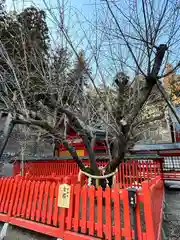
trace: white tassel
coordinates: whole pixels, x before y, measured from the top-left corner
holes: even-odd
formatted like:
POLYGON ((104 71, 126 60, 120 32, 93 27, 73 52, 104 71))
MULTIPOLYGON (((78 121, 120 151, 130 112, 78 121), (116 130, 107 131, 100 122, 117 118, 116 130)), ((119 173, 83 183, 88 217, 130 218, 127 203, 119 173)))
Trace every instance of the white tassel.
POLYGON ((106 187, 109 187, 109 182, 107 178, 106 181, 106 187))
POLYGON ((80 170, 78 174, 78 182, 82 181, 81 180, 82 171, 80 170))
POLYGON ((88 180, 88 186, 91 186, 92 184, 92 178, 89 177, 88 180))
POLYGON ((9 224, 10 223, 4 223, 4 224, 0 233, 0 240, 2 240, 6 237, 7 231, 9 224))
POLYGON ((127 122, 123 119, 119 122, 123 125, 121 126, 126 126, 127 124, 127 122))

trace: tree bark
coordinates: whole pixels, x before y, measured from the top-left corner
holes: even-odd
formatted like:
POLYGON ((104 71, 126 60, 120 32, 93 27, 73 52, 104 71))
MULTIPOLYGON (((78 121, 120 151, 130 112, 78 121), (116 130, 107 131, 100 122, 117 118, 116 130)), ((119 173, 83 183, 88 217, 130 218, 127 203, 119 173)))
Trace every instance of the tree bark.
POLYGON ((8 142, 10 136, 14 128, 15 125, 12 121, 9 126, 9 128, 7 132, 7 135, 6 135, 0 150, 0 161, 1 159, 3 154, 6 146, 8 142))

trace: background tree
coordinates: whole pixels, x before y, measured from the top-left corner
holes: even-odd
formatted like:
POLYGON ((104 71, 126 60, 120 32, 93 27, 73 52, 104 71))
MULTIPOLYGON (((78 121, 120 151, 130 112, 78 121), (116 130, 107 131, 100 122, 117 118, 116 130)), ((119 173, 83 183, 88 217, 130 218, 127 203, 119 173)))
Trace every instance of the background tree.
MULTIPOLYGON (((47 72, 38 67, 38 69, 43 81, 43 93, 37 92, 31 104, 27 104, 29 100, 22 90, 21 79, 18 74, 19 71, 18 64, 13 65, 13 76, 16 80, 14 90, 9 86, 11 90, 11 95, 7 92, 1 96, 1 107, 2 111, 10 113, 12 117, 11 124, 23 124, 34 127, 63 143, 70 153, 82 171, 85 171, 94 175, 100 175, 100 171, 97 166, 95 153, 92 147, 92 141, 96 143, 96 136, 92 128, 99 126, 99 121, 103 122, 108 141, 111 141, 111 145, 110 160, 107 164, 105 174, 113 172, 124 159, 125 154, 131 141, 132 133, 135 128, 135 124, 138 120, 143 121, 140 116, 142 110, 156 87, 163 95, 169 106, 171 106, 164 93, 164 90, 160 80, 164 77, 164 69, 167 62, 173 58, 177 63, 175 68, 179 68, 177 49, 177 42, 179 31, 179 11, 174 3, 168 0, 162 0, 158 5, 151 1, 142 0, 135 3, 133 7, 129 4, 121 2, 120 5, 115 2, 106 0, 100 7, 97 16, 100 19, 98 27, 96 24, 94 31, 92 23, 91 29, 95 35, 96 41, 91 41, 81 25, 84 36, 84 40, 91 51, 94 60, 93 65, 94 69, 93 72, 87 70, 84 60, 79 53, 65 28, 60 30, 69 45, 74 55, 71 60, 77 59, 78 63, 74 68, 67 70, 67 83, 70 78, 77 88, 75 92, 75 102, 64 101, 62 92, 70 92, 65 89, 68 87, 63 81, 63 90, 56 85, 53 76, 54 72, 53 68, 49 67, 47 72), (90 168, 86 168, 78 156, 75 149, 69 145, 64 136, 64 130, 61 126, 62 121, 64 121, 64 126, 68 123, 81 137, 86 147, 89 156, 90 164, 90 168), (98 108, 94 108, 92 99, 88 97, 88 92, 83 83, 83 79, 82 74, 86 74, 87 81, 91 83, 99 99, 101 110, 98 108), (136 89, 137 74, 143 76, 142 84, 139 89, 136 89), (114 84, 113 94, 110 94, 108 89, 112 80, 114 84), (101 82, 104 90, 103 95, 100 90, 97 82, 101 82), (91 109, 91 114, 87 115, 87 109, 91 109), (117 73, 114 81, 113 76, 117 73), (113 71, 113 66, 117 70, 113 71), (174 48, 177 52, 173 52, 174 48)), ((55 16, 51 11, 50 13, 59 27, 60 25, 55 16)), ((7 65, 11 65, 6 58, 4 60, 7 65)), ((88 65, 92 62, 90 57, 88 65)), ((111 186, 111 177, 109 181, 111 186)))
POLYGON ((39 10, 34 7, 29 7, 19 14, 15 13, 11 14, 6 13, 2 19, 0 28, 1 44, 1 54, 2 56, 0 60, 1 64, 1 71, 4 77, 6 76, 7 81, 11 81, 12 86, 15 87, 16 84, 13 75, 13 68, 15 65, 18 70, 16 73, 18 79, 22 81, 24 87, 21 91, 26 91, 28 93, 37 89, 35 88, 43 88, 42 80, 43 76, 43 72, 46 68, 48 53, 48 44, 49 38, 47 25, 45 21, 45 14, 43 11, 39 10))

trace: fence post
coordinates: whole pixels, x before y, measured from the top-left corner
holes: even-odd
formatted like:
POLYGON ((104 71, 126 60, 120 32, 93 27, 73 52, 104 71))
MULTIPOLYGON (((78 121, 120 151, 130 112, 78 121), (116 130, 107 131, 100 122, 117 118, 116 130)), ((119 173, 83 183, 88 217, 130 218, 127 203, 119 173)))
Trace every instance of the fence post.
POLYGON ((146 233, 148 237, 148 239, 154 240, 158 240, 156 239, 155 238, 154 226, 153 219, 152 203, 151 200, 151 191, 149 187, 149 183, 146 181, 142 183, 142 188, 144 199, 144 209, 145 219, 146 229, 146 233))
POLYGON ((161 179, 164 180, 163 167, 164 162, 164 158, 159 160, 160 162, 160 171, 161 179))
POLYGON ((132 209, 133 215, 134 231, 134 240, 138 240, 138 234, 137 227, 136 214, 137 198, 136 193, 136 189, 134 188, 128 188, 128 192, 129 202, 130 208, 132 209))
MULTIPOLYGON (((64 236, 64 232, 66 229, 66 222, 67 212, 68 214, 67 208, 63 207, 60 207, 60 211, 59 220, 60 225, 59 230, 60 230, 59 235, 60 238, 63 238, 64 236)), ((70 185, 70 179, 69 177, 65 177, 64 180, 63 184, 67 184, 70 185)), ((71 196, 71 192, 66 192, 66 195, 68 195, 67 199, 68 198, 73 197, 71 196)), ((60 185, 62 184, 59 184, 59 192, 60 190, 60 185)), ((59 199, 59 195, 58 193, 58 197, 59 199)), ((71 189, 70 191, 72 191, 71 189)))

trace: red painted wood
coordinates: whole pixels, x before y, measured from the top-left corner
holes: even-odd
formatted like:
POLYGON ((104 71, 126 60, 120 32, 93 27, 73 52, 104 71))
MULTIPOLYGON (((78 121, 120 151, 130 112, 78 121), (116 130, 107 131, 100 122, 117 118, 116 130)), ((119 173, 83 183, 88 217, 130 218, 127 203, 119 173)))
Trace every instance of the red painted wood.
POLYGON ((102 203, 103 195, 102 189, 103 188, 99 187, 96 192, 97 200, 97 208, 95 209, 98 209, 98 212, 96 212, 97 216, 97 229, 96 227, 97 232, 97 236, 101 238, 103 237, 103 203, 102 205, 103 201, 102 203))
POLYGON ((28 181, 26 185, 25 193, 24 197, 23 204, 21 212, 21 216, 24 217, 25 217, 27 208, 27 205, 29 197, 29 192, 31 185, 31 181, 28 181))
POLYGON ((86 233, 87 231, 87 205, 88 195, 87 188, 88 188, 86 184, 85 186, 83 186, 81 194, 82 198, 82 212, 81 227, 81 231, 82 233, 86 233))
POLYGON ((4 214, 0 213, 0 221, 3 222, 8 222, 9 218, 10 217, 6 214, 4 214))
POLYGON ((67 218, 66 223, 67 221, 67 225, 66 229, 69 230, 73 229, 72 228, 72 222, 74 211, 74 205, 75 207, 74 202, 75 199, 74 194, 74 185, 71 185, 70 200, 70 206, 68 210, 67 218))
POLYGON ((43 204, 41 214, 41 219, 42 223, 45 223, 46 222, 47 214, 48 203, 49 193, 50 183, 49 181, 45 183, 45 189, 44 193, 43 204))
POLYGON ((18 203, 19 202, 19 198, 21 190, 22 182, 23 181, 21 178, 20 180, 17 184, 17 188, 16 192, 15 199, 13 207, 12 214, 14 216, 16 216, 18 203))
POLYGON ((145 222, 147 227, 146 232, 147 230, 147 235, 149 239, 155 240, 154 226, 153 222, 152 207, 152 203, 150 197, 149 191, 150 191, 148 182, 144 182, 143 184, 142 182, 142 186, 144 195, 144 200, 145 204, 144 206, 145 218, 145 222))
POLYGON ((131 230, 130 215, 130 211, 128 197, 128 192, 127 190, 123 190, 122 195, 123 199, 124 213, 124 227, 125 235, 127 240, 131 240, 132 239, 131 230))
POLYGON ((9 223, 24 228, 41 233, 51 236, 56 237, 58 238, 59 236, 59 229, 54 227, 39 223, 27 220, 24 219, 11 217, 10 219, 9 217, 9 223))
POLYGON ((98 239, 97 240, 100 238, 97 238, 81 234, 76 233, 68 231, 65 231, 64 236, 64 240, 95 240, 98 239))
POLYGON ((5 204, 7 200, 7 196, 11 182, 11 178, 8 178, 6 183, 3 196, 2 201, 0 205, 0 212, 4 212, 4 210, 5 204))
POLYGON ((15 177, 15 181, 14 181, 11 193, 9 206, 8 209, 8 216, 11 216, 12 212, 13 204, 14 206, 14 201, 16 194, 17 187, 19 179, 19 177, 15 177))
POLYGON ((42 204, 44 196, 44 192, 45 182, 44 181, 40 183, 39 193, 38 200, 38 206, 36 212, 36 221, 40 221, 40 219, 42 208, 42 204))
POLYGON ((7 178, 2 178, 2 182, 0 194, 0 205, 1 203, 1 202, 3 198, 5 186, 6 186, 7 178))
POLYGON ((120 211, 120 199, 119 188, 118 190, 117 188, 112 190, 112 196, 114 203, 114 227, 115 231, 114 236, 115 234, 115 240, 121 240, 122 235, 121 234, 121 226, 120 211))
POLYGON ((125 171, 125 166, 124 161, 121 166, 122 166, 121 171, 122 173, 121 174, 123 178, 122 180, 123 188, 125 186, 126 188, 125 174, 126 174, 125 171))
POLYGON ((65 223, 66 219, 66 215, 67 209, 65 208, 60 208, 59 221, 59 234, 60 238, 63 238, 66 225, 66 221, 65 223))
POLYGON ((88 192, 89 194, 89 233, 90 235, 94 235, 95 225, 95 203, 94 205, 95 201, 94 202, 95 198, 95 190, 94 186, 91 186, 88 192))
POLYGON ((143 239, 143 236, 141 226, 141 220, 140 215, 141 217, 140 208, 140 204, 143 204, 143 198, 141 201, 141 194, 140 191, 137 195, 137 202, 136 211, 135 209, 136 213, 137 228, 137 231, 139 240, 143 239))
POLYGON ((26 218, 29 219, 30 218, 31 208, 32 210, 32 205, 34 198, 33 200, 34 195, 35 181, 34 181, 31 183, 29 197, 27 207, 26 214, 26 218))
MULTIPOLYGON (((15 179, 9 178, 5 181, 0 179, 0 181, 9 184, 9 189, 6 195, 10 202, 8 204, 4 196, 2 196, 3 201, 0 203, 0 208, 2 208, 1 204, 4 200, 6 202, 5 207, 7 210, 8 214, 0 214, 0 221, 7 221, 18 226, 48 234, 51 236, 63 238, 66 229, 78 231, 79 238, 84 237, 83 233, 87 232, 88 229, 93 238, 95 230, 97 231, 97 237, 101 238, 105 235, 107 239, 119 239, 123 236, 128 240, 132 239, 133 233, 130 223, 130 212, 128 200, 128 191, 124 189, 123 190, 106 188, 104 193, 100 187, 96 190, 92 187, 85 186, 82 190, 80 185, 71 187, 71 193, 70 208, 66 209, 58 208, 57 204, 59 183, 51 181, 34 181, 26 180, 22 177, 16 177, 15 179), (124 228, 121 227, 120 220, 120 200, 123 201, 124 215, 124 228), (35 220, 53 225, 52 227, 35 222, 35 220), (114 201, 114 209, 112 209, 111 201, 114 201), (111 218, 112 212, 114 212, 113 223, 111 218), (97 217, 97 222, 95 222, 95 213, 97 217), (89 213, 88 215, 87 206, 89 206, 89 213), (80 219, 80 211, 82 215, 82 219, 80 219), (103 199, 105 199, 105 206, 104 203, 103 199), (13 216, 19 216, 17 218, 13 216), (31 220, 26 219, 31 218, 31 220)), ((142 191, 138 190, 137 204, 141 202, 144 204, 146 226, 146 233, 142 233, 140 219, 140 211, 139 204, 136 210, 136 216, 138 227, 138 235, 141 240, 149 239, 149 235, 152 240, 160 240, 160 232, 162 220, 163 198, 163 182, 160 176, 152 180, 147 181, 143 184, 142 191)), ((6 184, 4 188, 0 187, 0 195, 2 190, 6 191, 6 184)), ((65 181, 69 181, 66 177, 65 181)))
POLYGON ((31 220, 35 220, 36 210, 38 195, 40 183, 39 181, 37 182, 35 182, 34 193, 33 201, 32 205, 31 216, 31 220))
MULTIPOLYGON (((7 213, 8 211, 10 200, 12 190, 14 181, 14 178, 10 178, 10 181, 7 195, 4 209, 4 213, 7 213)), ((1 185, 0 188, 1 190, 1 185)))
POLYGON ((106 228, 106 239, 111 240, 112 238, 112 225, 111 216, 112 212, 111 205, 111 190, 110 188, 106 188, 105 191, 105 211, 106 225, 105 230, 106 228))
POLYGON ((74 221, 73 223, 74 227, 74 231, 78 232, 79 223, 79 219, 80 215, 79 217, 80 211, 80 196, 81 192, 80 185, 76 185, 75 188, 75 208, 76 210, 74 214, 74 221))
POLYGON ((53 218, 52 216, 53 220, 53 225, 56 226, 58 225, 58 196, 59 188, 59 184, 56 184, 55 195, 55 201, 53 203, 53 216, 52 214, 53 218))
POLYGON ((50 187, 49 200, 48 210, 46 211, 48 211, 47 214, 47 224, 51 224, 52 218, 53 208, 53 204, 55 193, 55 186, 56 188, 55 182, 53 182, 50 187))
POLYGON ((26 187, 27 181, 23 180, 22 183, 22 185, 19 198, 17 209, 17 213, 16 216, 20 216, 21 215, 22 205, 23 207, 24 198, 25 194, 24 194, 26 187))

